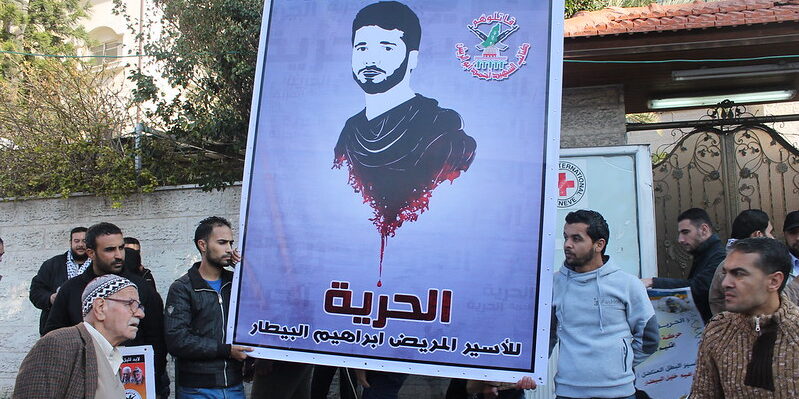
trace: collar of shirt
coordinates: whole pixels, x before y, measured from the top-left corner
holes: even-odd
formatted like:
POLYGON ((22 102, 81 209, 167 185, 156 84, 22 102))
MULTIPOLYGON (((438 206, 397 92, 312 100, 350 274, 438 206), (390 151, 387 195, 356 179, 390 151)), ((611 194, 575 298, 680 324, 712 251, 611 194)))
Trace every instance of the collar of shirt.
POLYGON ((791 275, 794 277, 799 277, 799 258, 798 258, 791 253, 790 254, 792 262, 792 270, 791 275))
POLYGON ((122 356, 118 349, 110 344, 105 337, 90 324, 84 321, 84 325, 92 336, 98 343, 104 356, 108 361, 115 375, 118 375, 120 367, 122 363, 122 356))

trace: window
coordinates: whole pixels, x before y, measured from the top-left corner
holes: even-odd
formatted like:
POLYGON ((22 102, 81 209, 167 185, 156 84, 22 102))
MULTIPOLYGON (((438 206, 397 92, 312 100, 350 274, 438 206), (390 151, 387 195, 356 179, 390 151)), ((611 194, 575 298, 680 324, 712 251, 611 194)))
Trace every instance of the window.
POLYGON ((90 55, 99 57, 95 58, 91 58, 90 64, 95 65, 100 65, 112 63, 118 61, 118 58, 110 58, 122 55, 122 45, 121 41, 111 41, 90 48, 90 55))

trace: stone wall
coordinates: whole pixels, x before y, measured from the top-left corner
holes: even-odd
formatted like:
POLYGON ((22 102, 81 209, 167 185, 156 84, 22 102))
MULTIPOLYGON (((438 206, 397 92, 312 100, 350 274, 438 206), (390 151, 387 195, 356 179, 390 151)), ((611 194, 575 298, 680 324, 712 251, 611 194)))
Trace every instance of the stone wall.
MULTIPOLYGON (((221 192, 204 192, 194 187, 185 186, 160 189, 151 194, 130 196, 120 208, 112 208, 110 201, 93 196, 77 195, 64 199, 43 199, 19 201, 0 201, 0 236, 5 242, 5 254, 0 265, 0 310, 0 398, 9 396, 21 361, 38 336, 38 311, 28 299, 29 283, 43 261, 68 249, 70 228, 80 225, 87 226, 104 220, 117 224, 125 234, 141 239, 143 264, 153 271, 160 293, 165 296, 172 281, 184 273, 191 264, 200 259, 192 241, 197 222, 206 216, 215 215, 226 217, 236 226, 238 222, 241 187, 236 186, 221 192)), ((562 147, 619 145, 625 143, 623 94, 619 86, 570 89, 564 91, 562 126, 562 147)), ((403 388, 401 397, 443 397, 448 380, 435 378, 411 376, 403 388)), ((544 394, 548 389, 539 389, 539 394, 544 394)))
POLYGON ((603 86, 599 87, 592 87, 564 89, 562 104, 561 148, 623 145, 627 144, 625 125, 625 114, 623 90, 622 86, 603 86))
POLYGON ((152 270, 160 293, 165 297, 170 284, 187 270, 189 266, 199 258, 192 241, 196 224, 205 216, 216 215, 225 217, 237 226, 241 187, 233 187, 221 192, 204 192, 194 187, 174 187, 161 189, 151 194, 130 196, 121 207, 114 209, 109 201, 99 197, 78 195, 65 199, 49 199, 0 202, 0 235, 5 243, 5 253, 0 264, 0 274, 4 275, 0 283, 0 332, 0 398, 10 394, 19 365, 30 347, 38 338, 38 324, 39 312, 28 299, 30 281, 44 261, 55 255, 65 252, 69 247, 69 230, 75 226, 87 226, 104 220, 117 224, 125 235, 139 238, 141 242, 143 263, 152 270))

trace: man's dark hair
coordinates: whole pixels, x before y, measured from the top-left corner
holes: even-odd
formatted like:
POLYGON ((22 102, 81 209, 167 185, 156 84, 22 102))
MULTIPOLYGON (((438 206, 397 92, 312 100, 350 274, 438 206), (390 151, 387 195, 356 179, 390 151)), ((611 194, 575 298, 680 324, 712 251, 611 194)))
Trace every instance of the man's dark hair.
POLYGON ((124 237, 124 239, 123 239, 125 244, 129 244, 140 245, 140 244, 139 240, 133 237, 124 237))
POLYGON ((93 225, 87 229, 85 240, 86 244, 86 247, 91 249, 96 250, 96 241, 99 236, 119 234, 122 235, 122 232, 119 227, 111 223, 106 222, 103 222, 93 225))
POLYGON ((198 240, 207 240, 209 236, 215 227, 220 226, 226 226, 232 229, 231 224, 224 218, 216 216, 211 216, 200 221, 199 225, 195 231, 194 242, 197 249, 199 250, 198 240))
POLYGON ((713 230, 713 225, 708 214, 704 209, 698 208, 690 208, 679 215, 677 219, 678 223, 684 220, 690 220, 693 225, 698 228, 703 224, 707 224, 713 230))
POLYGON ((600 239, 605 239, 605 245, 602 251, 603 256, 609 240, 609 228, 607 222, 601 214, 592 210, 580 210, 571 212, 566 216, 565 220, 567 224, 582 223, 588 225, 587 232, 593 243, 600 239))
POLYGON ((377 26, 386 30, 392 30, 396 29, 403 32, 402 39, 405 44, 407 52, 419 49, 421 34, 421 29, 419 20, 416 14, 407 6, 401 3, 394 1, 383 1, 366 6, 360 10, 353 21, 351 42, 354 44, 355 32, 362 27, 367 26, 377 26))
POLYGON ((88 229, 86 227, 80 226, 72 229, 71 228, 70 235, 70 241, 72 240, 72 236, 76 233, 87 232, 88 229))
POLYGON ((757 263, 754 265, 767 274, 771 274, 777 272, 781 272, 784 278, 779 290, 781 293, 786 284, 792 268, 791 259, 787 247, 778 240, 764 237, 759 237, 755 238, 748 238, 735 241, 729 248, 729 252, 736 251, 749 254, 754 253, 759 255, 757 263))
POLYGON ((759 231, 765 233, 769 223, 769 216, 763 211, 759 209, 749 209, 741 212, 733 221, 731 231, 730 238, 737 239, 743 239, 748 238, 755 232, 759 231))
POLYGON ((2 239, 1 237, 0 239, 0 244, 4 244, 3 240, 2 239))

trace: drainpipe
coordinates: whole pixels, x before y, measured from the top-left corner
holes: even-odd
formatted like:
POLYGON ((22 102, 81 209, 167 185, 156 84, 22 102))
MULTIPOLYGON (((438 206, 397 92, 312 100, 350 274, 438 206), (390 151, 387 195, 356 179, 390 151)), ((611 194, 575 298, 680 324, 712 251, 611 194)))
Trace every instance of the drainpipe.
POLYGON ((139 174, 141 170, 142 165, 141 152, 140 154, 141 146, 141 138, 144 128, 143 124, 139 121, 135 126, 135 159, 134 164, 136 173, 139 174))

